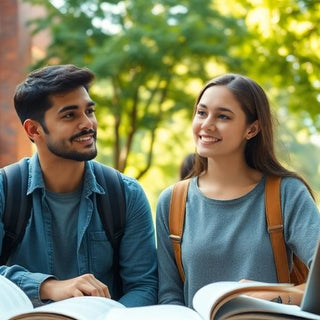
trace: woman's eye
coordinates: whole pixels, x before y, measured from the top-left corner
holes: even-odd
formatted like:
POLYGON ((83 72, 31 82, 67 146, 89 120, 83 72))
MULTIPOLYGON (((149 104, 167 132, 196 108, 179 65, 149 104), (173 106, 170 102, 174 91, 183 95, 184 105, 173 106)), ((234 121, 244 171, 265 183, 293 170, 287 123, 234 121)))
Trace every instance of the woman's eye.
POLYGON ((201 110, 198 110, 197 113, 199 116, 205 116, 206 114, 206 112, 201 110))
POLYGON ((227 120, 231 118, 230 117, 224 114, 221 114, 217 117, 223 120, 227 120))

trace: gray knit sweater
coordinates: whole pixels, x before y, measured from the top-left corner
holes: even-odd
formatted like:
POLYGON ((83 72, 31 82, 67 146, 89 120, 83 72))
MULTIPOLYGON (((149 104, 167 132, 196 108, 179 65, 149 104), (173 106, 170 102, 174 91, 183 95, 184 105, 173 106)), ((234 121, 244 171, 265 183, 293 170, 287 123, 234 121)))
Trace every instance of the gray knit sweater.
MULTIPOLYGON (((168 213, 172 186, 163 191, 158 199, 156 219, 159 271, 159 303, 183 304, 192 307, 192 298, 197 290, 208 283, 227 280, 236 281, 244 278, 258 281, 271 282, 277 282, 272 249, 268 233, 266 228, 264 194, 265 188, 265 177, 261 180, 257 186, 247 194, 239 198, 231 200, 216 200, 208 198, 201 193, 197 185, 197 178, 193 178, 190 184, 186 208, 186 216, 182 247, 182 260, 186 278, 185 284, 181 282, 179 274, 175 264, 173 251, 168 229, 168 213)), ((285 238, 289 260, 293 251, 306 263, 310 265, 320 231, 320 215, 317 207, 303 183, 295 178, 283 178, 281 184, 281 199, 283 214, 285 238)))

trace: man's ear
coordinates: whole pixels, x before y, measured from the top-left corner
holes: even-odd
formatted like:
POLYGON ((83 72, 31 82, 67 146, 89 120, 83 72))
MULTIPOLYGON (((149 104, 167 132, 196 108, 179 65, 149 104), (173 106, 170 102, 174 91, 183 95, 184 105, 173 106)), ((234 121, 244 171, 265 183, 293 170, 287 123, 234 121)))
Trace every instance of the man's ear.
POLYGON ((23 124, 24 129, 26 132, 30 140, 33 141, 37 140, 37 139, 40 135, 40 133, 42 129, 40 125, 37 121, 29 119, 26 119, 23 124))
POLYGON ((260 121, 256 120, 251 124, 250 125, 248 129, 246 139, 249 140, 254 137, 260 132, 260 127, 259 122, 260 121))

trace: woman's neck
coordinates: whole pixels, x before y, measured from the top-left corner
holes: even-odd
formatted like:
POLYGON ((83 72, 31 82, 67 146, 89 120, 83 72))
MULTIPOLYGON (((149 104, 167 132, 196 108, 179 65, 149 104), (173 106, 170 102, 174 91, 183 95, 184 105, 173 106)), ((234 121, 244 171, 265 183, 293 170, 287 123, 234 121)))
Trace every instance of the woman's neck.
POLYGON ((199 177, 199 189, 207 196, 211 198, 225 200, 237 198, 251 191, 260 181, 263 175, 262 173, 250 167, 245 163, 236 162, 234 163, 218 162, 208 159, 208 170, 199 177))

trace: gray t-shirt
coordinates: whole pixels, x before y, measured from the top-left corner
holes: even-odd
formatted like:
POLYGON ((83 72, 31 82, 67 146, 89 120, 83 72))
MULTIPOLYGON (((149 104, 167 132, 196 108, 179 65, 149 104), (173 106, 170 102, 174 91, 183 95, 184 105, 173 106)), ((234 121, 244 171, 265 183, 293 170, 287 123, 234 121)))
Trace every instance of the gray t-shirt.
MULTIPOLYGON (((184 304, 192 308, 192 299, 197 290, 209 283, 219 281, 238 281, 242 279, 270 282, 277 282, 272 249, 266 226, 264 194, 265 188, 265 177, 261 180, 255 188, 245 195, 239 198, 230 200, 216 200, 209 198, 202 194, 197 185, 197 178, 193 178, 190 184, 186 206, 185 226, 182 244, 182 261, 186 277, 186 282, 182 283, 175 263, 171 241, 169 238, 168 221, 169 206, 172 187, 168 188, 161 193, 157 206, 157 234, 159 273, 159 303, 165 303, 184 304)), ((303 183, 295 178, 283 178, 281 185, 281 199, 283 214, 285 239, 290 263, 292 250, 304 261, 310 265, 320 230, 320 216, 316 205, 303 183)))
POLYGON ((61 280, 72 278, 78 276, 78 268, 76 251, 77 249, 77 232, 78 212, 80 201, 81 189, 77 190, 77 191, 69 193, 57 193, 46 191, 46 199, 51 213, 52 225, 53 251, 53 258, 60 263, 55 263, 54 275, 61 280))

